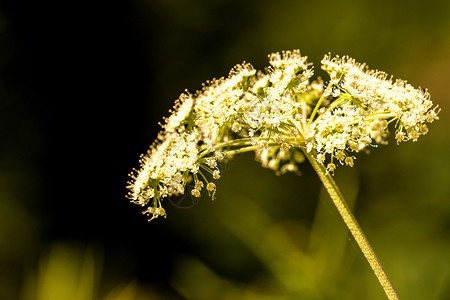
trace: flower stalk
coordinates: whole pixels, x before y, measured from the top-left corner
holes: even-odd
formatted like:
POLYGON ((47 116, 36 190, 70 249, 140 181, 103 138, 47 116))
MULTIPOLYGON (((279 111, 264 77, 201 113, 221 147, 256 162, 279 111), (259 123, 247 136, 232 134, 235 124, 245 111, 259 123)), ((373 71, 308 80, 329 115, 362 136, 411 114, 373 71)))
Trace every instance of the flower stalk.
POLYGON ((316 158, 312 154, 305 151, 305 155, 318 175, 345 223, 358 245, 373 271, 384 290, 389 300, 398 300, 399 298, 381 263, 377 257, 373 249, 350 209, 331 175, 325 170, 324 166, 317 162, 316 158))

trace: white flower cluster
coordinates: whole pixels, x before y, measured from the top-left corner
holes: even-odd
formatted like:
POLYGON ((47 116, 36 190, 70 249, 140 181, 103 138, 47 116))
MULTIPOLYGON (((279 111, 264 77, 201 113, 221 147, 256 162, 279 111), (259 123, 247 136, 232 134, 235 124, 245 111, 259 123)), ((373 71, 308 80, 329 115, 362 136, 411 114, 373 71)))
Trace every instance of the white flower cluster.
MULTIPOLYGON (((185 186, 187 173, 196 173, 199 171, 198 152, 198 134, 194 131, 189 133, 169 132, 164 135, 164 140, 151 146, 148 155, 141 156, 141 169, 136 175, 132 174, 133 183, 129 187, 130 191, 129 196, 133 202, 142 206, 148 205, 151 199, 159 199, 174 195, 183 194, 185 186)), ((159 202, 157 205, 151 205, 148 212, 152 210, 152 215, 166 215, 159 202), (157 214, 155 208, 161 208, 157 214)))
POLYGON ((227 79, 222 78, 214 80, 208 86, 204 86, 202 91, 197 92, 194 110, 195 116, 194 122, 200 133, 204 142, 213 148, 214 144, 220 139, 226 127, 233 127, 234 131, 238 131, 239 125, 239 116, 245 113, 245 107, 247 102, 252 98, 251 94, 247 91, 249 82, 256 72, 251 65, 245 64, 235 66, 231 71, 227 79))
MULTIPOLYGON (((416 141, 419 136, 427 133, 428 129, 426 123, 438 119, 436 109, 432 109, 433 104, 427 91, 415 88, 401 79, 394 82, 383 72, 369 69, 365 64, 360 64, 348 56, 332 58, 327 54, 322 61, 322 68, 329 73, 331 79, 327 88, 330 95, 325 95, 332 98, 331 103, 328 107, 324 107, 324 113, 318 117, 311 125, 314 137, 314 148, 320 154, 330 154, 332 162, 327 166, 330 171, 334 169, 333 158, 353 166, 353 158, 347 155, 348 151, 358 152, 375 143, 380 144, 387 144, 388 123, 395 122, 396 131, 395 135, 397 142, 411 140, 416 141)), ((320 156, 322 161, 324 156, 320 156)))
POLYGON ((194 197, 200 197, 203 186, 213 198, 217 187, 212 181, 220 178, 218 161, 229 159, 235 154, 255 150, 257 160, 265 167, 272 169, 279 175, 289 171, 300 173, 298 164, 305 160, 305 155, 312 155, 332 173, 336 167, 336 161, 353 167, 355 161, 352 153, 361 151, 374 144, 385 144, 390 122, 395 125, 397 142, 416 139, 427 132, 427 124, 439 118, 427 92, 413 87, 403 80, 391 81, 384 72, 369 70, 365 64, 360 64, 348 57, 333 57, 326 55, 322 61, 322 68, 329 73, 330 79, 326 85, 320 78, 310 82, 314 70, 298 50, 269 54, 270 66, 266 72, 256 71, 248 62, 235 66, 227 78, 214 79, 193 95, 188 93, 182 94, 164 124, 157 140, 140 160, 141 168, 131 175, 129 198, 135 203, 147 207, 146 213, 153 218, 166 215, 161 203, 164 198, 185 193, 186 184, 193 182, 190 194, 194 197))

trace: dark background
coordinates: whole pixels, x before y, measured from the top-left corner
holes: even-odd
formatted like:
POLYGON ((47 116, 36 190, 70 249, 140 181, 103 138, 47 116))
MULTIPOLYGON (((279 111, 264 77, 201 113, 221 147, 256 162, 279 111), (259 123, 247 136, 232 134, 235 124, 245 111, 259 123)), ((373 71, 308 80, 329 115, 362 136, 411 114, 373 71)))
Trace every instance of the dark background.
POLYGON ((349 199, 357 198, 356 214, 404 299, 444 299, 449 292, 450 214, 448 177, 448 70, 450 66, 450 6, 443 1, 346 1, 342 2, 266 1, 181 1, 136 0, 108 2, 25 3, 10 1, 0 5, 0 299, 64 299, 64 295, 75 295, 79 299, 209 299, 213 298, 260 299, 264 295, 301 299, 383 299, 383 293, 332 207, 322 195, 320 183, 308 165, 303 166, 303 176, 286 175, 278 177, 254 163, 252 155, 243 155, 224 168, 215 203, 204 197, 193 209, 181 209, 167 203, 168 219, 149 222, 125 197, 128 175, 157 135, 159 123, 185 88, 194 93, 208 79, 227 75, 232 66, 245 60, 261 70, 268 65, 267 53, 300 48, 321 75, 319 63, 325 53, 349 55, 376 68, 406 79, 412 84, 429 88, 433 101, 442 107, 441 120, 430 126, 430 133, 418 141, 374 149, 371 155, 359 154, 354 169, 342 168, 336 175, 349 199), (273 260, 290 261, 290 252, 295 262, 273 266, 273 260), (283 234, 293 237, 295 247, 289 244, 283 234), (331 234, 331 229, 316 229, 339 227, 339 234, 331 234), (280 246, 261 250, 263 244, 280 246), (325 249, 346 249, 340 254, 325 249), (86 274, 92 274, 92 280, 85 283, 86 274))

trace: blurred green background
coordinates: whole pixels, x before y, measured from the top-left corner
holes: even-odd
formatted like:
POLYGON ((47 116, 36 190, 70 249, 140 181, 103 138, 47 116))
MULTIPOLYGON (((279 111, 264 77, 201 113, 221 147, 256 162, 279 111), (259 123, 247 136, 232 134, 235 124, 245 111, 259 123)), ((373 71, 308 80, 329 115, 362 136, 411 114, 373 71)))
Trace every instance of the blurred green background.
POLYGON ((147 223, 140 210, 125 199, 127 175, 138 163, 138 158, 157 136, 158 124, 185 88, 194 93, 208 79, 227 75, 232 66, 245 60, 261 70, 268 65, 267 53, 298 48, 315 64, 316 74, 324 76, 319 67, 324 53, 350 55, 358 61, 428 89, 435 103, 441 107, 440 120, 430 125, 430 132, 418 141, 373 148, 371 155, 359 154, 354 169, 342 167, 335 172, 337 180, 402 299, 450 299, 450 231, 449 138, 450 34, 450 1, 307 1, 131 0, 112 2, 70 2, 25 6, 19 1, 9 1, 0 6, 0 299, 40 300, 95 299, 384 299, 383 292, 308 163, 302 166, 302 177, 290 174, 279 177, 255 163, 252 154, 242 155, 224 166, 215 202, 203 197, 194 207, 190 196, 166 202, 168 218, 147 223))

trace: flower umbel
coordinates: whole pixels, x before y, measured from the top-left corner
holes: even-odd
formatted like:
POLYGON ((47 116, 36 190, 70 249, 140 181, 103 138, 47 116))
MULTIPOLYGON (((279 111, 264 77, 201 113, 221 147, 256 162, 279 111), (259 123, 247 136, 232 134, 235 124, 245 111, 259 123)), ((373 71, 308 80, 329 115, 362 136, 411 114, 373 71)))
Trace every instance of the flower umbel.
POLYGON ((160 204, 166 197, 184 194, 187 183, 194 182, 195 188, 190 193, 196 197, 200 197, 203 185, 213 198, 217 187, 213 182, 221 177, 216 161, 232 158, 234 154, 253 150, 262 166, 272 169, 279 175, 291 171, 300 173, 298 164, 305 160, 304 153, 311 155, 332 174, 339 164, 354 166, 354 153, 362 151, 372 144, 387 144, 388 128, 394 126, 396 143, 409 140, 416 141, 419 136, 428 133, 427 124, 437 119, 438 109, 434 107, 427 91, 415 88, 403 80, 392 81, 384 72, 371 70, 364 64, 357 63, 353 58, 325 55, 321 67, 331 76, 326 85, 320 78, 312 81, 313 70, 306 57, 295 50, 269 54, 270 66, 266 72, 257 71, 247 62, 234 67, 227 78, 214 79, 194 94, 184 93, 176 102, 173 110, 162 126, 162 130, 146 155, 141 156, 141 167, 132 174, 128 187, 130 191, 128 197, 135 203, 149 208, 144 212, 154 218, 167 215, 160 204))

